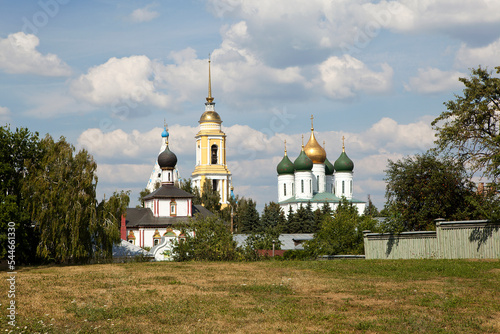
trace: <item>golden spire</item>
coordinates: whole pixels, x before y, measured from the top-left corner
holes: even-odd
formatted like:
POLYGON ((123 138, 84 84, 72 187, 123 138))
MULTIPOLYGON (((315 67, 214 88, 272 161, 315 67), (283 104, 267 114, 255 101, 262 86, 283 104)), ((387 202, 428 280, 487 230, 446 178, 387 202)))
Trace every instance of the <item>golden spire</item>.
POLYGON ((209 72, 208 89, 208 97, 206 99, 208 103, 212 103, 214 99, 212 96, 211 91, 211 66, 210 68, 211 58, 209 53, 208 65, 209 63, 209 72))
POLYGON ((285 157, 287 155, 286 142, 286 138, 284 141, 285 149, 284 154, 285 152, 285 157))
POLYGON ((345 146, 344 142, 345 138, 346 137, 342 136, 342 151, 345 152, 345 146))
POLYGON ((302 133, 302 150, 304 150, 304 136, 302 133))
POLYGON ((314 119, 313 115, 311 115, 311 131, 314 131, 313 123, 313 119, 314 119))
POLYGON ((323 144, 323 148, 326 152, 326 143, 324 139, 323 144))

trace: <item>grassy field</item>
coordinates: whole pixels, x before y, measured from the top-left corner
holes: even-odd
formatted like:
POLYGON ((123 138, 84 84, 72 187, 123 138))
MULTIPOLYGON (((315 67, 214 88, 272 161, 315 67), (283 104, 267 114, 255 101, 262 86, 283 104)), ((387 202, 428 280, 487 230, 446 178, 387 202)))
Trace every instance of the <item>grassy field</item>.
MULTIPOLYGON (((336 260, 332 261, 287 262, 269 261, 250 263, 215 263, 211 262, 106 264, 102 265, 33 267, 18 270, 16 283, 17 327, 13 332, 68 333, 295 333, 338 333, 355 332, 378 333, 500 333, 500 261, 405 260, 401 261, 336 260)), ((6 313, 7 283, 3 280, 0 300, 2 311, 6 313)), ((12 329, 2 316, 2 331, 12 329)))

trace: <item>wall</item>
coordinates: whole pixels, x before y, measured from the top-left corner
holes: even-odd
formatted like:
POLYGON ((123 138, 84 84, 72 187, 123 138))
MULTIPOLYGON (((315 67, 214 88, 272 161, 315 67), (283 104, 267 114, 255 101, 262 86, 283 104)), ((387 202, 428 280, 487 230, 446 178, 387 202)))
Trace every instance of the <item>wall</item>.
POLYGON ((484 258, 493 259, 500 259, 500 222, 495 223, 483 220, 479 221, 463 221, 441 222, 436 223, 436 231, 405 232, 400 234, 380 233, 373 233, 364 230, 365 259, 405 259, 428 258, 459 259, 470 258, 480 259, 484 258))

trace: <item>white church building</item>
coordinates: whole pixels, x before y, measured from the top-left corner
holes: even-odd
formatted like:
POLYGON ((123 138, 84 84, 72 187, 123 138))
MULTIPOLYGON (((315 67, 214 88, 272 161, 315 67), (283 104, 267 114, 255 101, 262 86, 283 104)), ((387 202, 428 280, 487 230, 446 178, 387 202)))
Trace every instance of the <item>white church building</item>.
POLYGON ((278 202, 286 214, 291 209, 293 213, 301 206, 306 205, 310 202, 313 210, 321 209, 326 202, 334 211, 343 197, 356 206, 360 215, 365 211, 366 202, 353 198, 353 177, 354 163, 347 155, 345 151, 345 146, 343 142, 342 152, 333 165, 327 158, 325 149, 319 144, 314 135, 313 118, 311 115, 311 134, 309 140, 305 146, 302 143, 302 148, 298 157, 293 162, 288 158, 285 141, 285 151, 284 156, 277 166, 278 182, 278 202))

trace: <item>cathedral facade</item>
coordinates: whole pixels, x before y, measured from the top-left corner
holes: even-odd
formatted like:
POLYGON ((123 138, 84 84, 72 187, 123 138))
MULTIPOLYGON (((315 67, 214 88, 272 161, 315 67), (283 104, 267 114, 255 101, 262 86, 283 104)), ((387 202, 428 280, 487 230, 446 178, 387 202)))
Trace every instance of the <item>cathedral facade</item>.
POLYGON ((309 140, 305 146, 302 143, 302 150, 293 163, 288 156, 285 143, 285 151, 284 156, 277 167, 278 181, 278 201, 285 213, 290 211, 294 212, 301 206, 305 206, 310 202, 313 210, 321 209, 326 202, 334 211, 343 197, 357 207, 359 214, 363 213, 367 202, 353 198, 353 177, 354 163, 347 155, 345 151, 345 147, 343 142, 342 152, 333 165, 327 158, 325 149, 319 144, 314 135, 313 118, 311 115, 311 132, 309 140))

